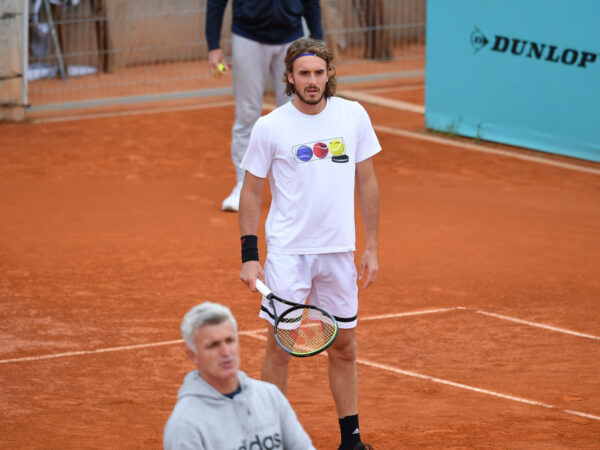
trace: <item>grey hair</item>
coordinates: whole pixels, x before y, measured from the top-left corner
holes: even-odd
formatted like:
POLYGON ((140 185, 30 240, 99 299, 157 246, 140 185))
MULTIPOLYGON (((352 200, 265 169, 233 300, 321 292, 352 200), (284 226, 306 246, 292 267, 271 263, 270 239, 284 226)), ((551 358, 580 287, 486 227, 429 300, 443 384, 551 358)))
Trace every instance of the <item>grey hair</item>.
POLYGON ((180 327, 182 336, 188 348, 196 354, 196 348, 194 338, 194 331, 208 324, 216 325, 228 320, 232 323, 235 331, 237 334, 237 323, 229 308, 220 304, 206 301, 190 309, 184 316, 180 327))

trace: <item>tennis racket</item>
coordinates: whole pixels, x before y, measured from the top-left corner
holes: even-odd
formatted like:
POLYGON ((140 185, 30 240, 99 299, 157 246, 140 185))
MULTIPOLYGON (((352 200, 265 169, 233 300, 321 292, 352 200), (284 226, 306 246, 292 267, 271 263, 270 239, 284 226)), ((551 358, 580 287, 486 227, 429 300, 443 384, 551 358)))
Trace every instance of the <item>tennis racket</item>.
POLYGON ((256 288, 268 301, 275 317, 274 326, 274 333, 276 340, 283 350, 296 357, 306 357, 315 355, 327 349, 336 339, 338 332, 338 324, 334 317, 328 312, 321 308, 311 305, 292 302, 277 296, 261 281, 256 279, 256 288), (291 306, 278 317, 274 302, 274 300, 291 306))

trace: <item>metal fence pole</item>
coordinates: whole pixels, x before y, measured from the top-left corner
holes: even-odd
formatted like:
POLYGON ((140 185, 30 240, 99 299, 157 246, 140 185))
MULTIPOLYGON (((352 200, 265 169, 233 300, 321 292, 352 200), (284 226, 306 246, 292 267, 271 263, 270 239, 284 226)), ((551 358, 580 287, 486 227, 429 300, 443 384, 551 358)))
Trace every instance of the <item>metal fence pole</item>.
POLYGON ((21 41, 22 45, 21 52, 22 50, 22 56, 21 60, 22 68, 21 72, 22 76, 21 102, 24 107, 28 107, 28 58, 29 36, 29 0, 23 0, 22 25, 22 37, 21 41))

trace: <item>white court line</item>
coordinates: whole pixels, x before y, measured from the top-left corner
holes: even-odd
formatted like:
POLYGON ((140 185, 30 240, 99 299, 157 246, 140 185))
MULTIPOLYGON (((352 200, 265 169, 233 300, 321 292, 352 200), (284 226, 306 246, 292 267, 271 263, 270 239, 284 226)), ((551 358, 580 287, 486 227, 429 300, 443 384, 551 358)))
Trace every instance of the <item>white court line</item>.
POLYGON ((394 109, 407 111, 419 114, 425 114, 425 108, 423 105, 411 103, 403 101, 391 99, 366 93, 361 91, 342 90, 337 92, 337 95, 344 98, 361 102, 373 104, 379 106, 388 107, 394 109))
POLYGON ((374 320, 387 319, 392 318, 403 317, 428 314, 445 312, 458 310, 467 309, 463 307, 453 307, 449 308, 444 308, 418 311, 401 313, 396 313, 381 315, 372 316, 358 319, 359 322, 374 320))
POLYGON ((391 87, 391 86, 386 87, 366 88, 361 89, 362 92, 366 92, 372 94, 376 93, 391 92, 404 91, 424 89, 424 83, 419 83, 417 84, 391 87))
MULTIPOLYGON (((28 357, 16 358, 0 360, 0 364, 20 362, 35 361, 65 357, 78 356, 83 355, 122 351, 155 347, 184 343, 183 339, 178 339, 176 340, 165 341, 150 343, 113 347, 91 350, 76 351, 28 357)), ((253 336, 259 333, 263 333, 267 331, 267 329, 256 329, 258 330, 241 331, 237 334, 244 335, 253 336)))
POLYGON ((66 352, 62 353, 27 357, 0 360, 0 364, 17 362, 36 361, 48 359, 83 355, 90 354, 95 354, 128 350, 176 344, 183 342, 182 338, 177 340, 165 341, 152 343, 140 344, 124 346, 104 348, 103 349, 89 350, 66 352))
POLYGON ((600 336, 583 333, 567 329, 544 324, 525 320, 512 317, 489 312, 482 310, 476 310, 460 306, 457 307, 443 308, 410 312, 386 314, 384 315, 377 315, 359 319, 359 322, 394 318, 445 312, 461 310, 470 311, 479 314, 517 323, 561 333, 595 340, 600 340, 600 336))
POLYGON ((566 329, 543 324, 524 320, 512 317, 488 312, 481 310, 474 310, 475 313, 493 317, 504 320, 526 325, 539 328, 580 337, 596 340, 600 340, 600 337, 589 334, 582 333, 566 329))
POLYGON ((32 118, 31 122, 36 124, 60 122, 80 120, 105 118, 125 116, 147 115, 152 114, 186 111, 225 107, 236 105, 234 100, 222 101, 202 104, 182 105, 176 105, 169 107, 141 107, 136 109, 120 111, 91 113, 66 116, 32 118))
POLYGON ((359 363, 367 366, 407 376, 421 379, 466 390, 475 392, 512 401, 559 411, 564 413, 584 417, 595 420, 600 421, 600 416, 590 414, 571 410, 567 410, 545 403, 516 396, 501 393, 460 383, 455 382, 425 375, 410 371, 399 369, 394 367, 365 360, 359 359, 359 363))
POLYGON ((571 410, 560 410, 566 413, 574 415, 592 419, 596 420, 600 420, 600 418, 597 416, 589 414, 571 410))
POLYGON ((499 149, 495 149, 481 145, 478 145, 425 134, 378 125, 372 127, 377 131, 383 132, 400 136, 439 144, 468 150, 472 150, 484 153, 499 155, 511 158, 567 169, 596 175, 600 175, 600 169, 590 168, 574 164, 547 159, 540 156, 533 156, 499 149))

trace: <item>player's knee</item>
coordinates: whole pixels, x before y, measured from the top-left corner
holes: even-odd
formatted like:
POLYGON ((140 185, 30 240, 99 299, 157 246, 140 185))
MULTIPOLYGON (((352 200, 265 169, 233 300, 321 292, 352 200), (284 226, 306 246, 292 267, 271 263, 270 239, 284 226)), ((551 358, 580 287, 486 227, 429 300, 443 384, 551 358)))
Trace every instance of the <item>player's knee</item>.
POLYGON ((352 339, 348 339, 348 340, 337 342, 328 349, 330 356, 337 360, 344 361, 353 361, 357 359, 358 350, 358 346, 356 340, 352 339))

